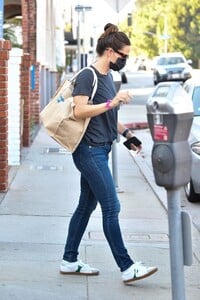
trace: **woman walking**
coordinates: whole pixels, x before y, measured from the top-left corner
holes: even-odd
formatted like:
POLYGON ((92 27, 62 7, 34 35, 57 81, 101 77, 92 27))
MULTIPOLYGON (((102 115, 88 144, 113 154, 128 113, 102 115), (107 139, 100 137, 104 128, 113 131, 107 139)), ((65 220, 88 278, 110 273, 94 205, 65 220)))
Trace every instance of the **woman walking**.
MULTIPOLYGON (((82 118, 91 117, 91 121, 81 142, 73 154, 73 160, 75 165, 80 172, 81 176, 81 191, 78 205, 70 221, 63 259, 59 270, 63 274, 99 275, 99 270, 94 268, 78 259, 78 249, 90 217, 98 202, 101 207, 103 222, 103 230, 115 260, 122 274, 122 279, 125 284, 149 276, 157 271, 157 267, 148 267, 143 264, 134 261, 129 255, 123 241, 119 224, 118 217, 120 210, 120 205, 111 173, 108 164, 108 159, 111 149, 112 143, 117 137, 118 132, 128 139, 134 135, 128 129, 118 122, 117 117, 118 108, 121 103, 127 104, 130 100, 130 95, 126 92, 121 91, 116 94, 116 91, 110 70, 119 71, 125 66, 131 47, 129 38, 114 25, 109 23, 104 27, 104 33, 98 38, 96 50, 98 57, 96 61, 92 66, 97 74, 98 80, 98 84, 97 91, 93 100, 93 105, 88 105, 88 100, 92 93, 93 73, 88 69, 82 71, 77 78, 76 81, 73 94, 75 106, 74 111, 76 118, 82 118)), ((132 143, 132 149, 136 151, 141 151, 141 145, 137 146, 132 143)))

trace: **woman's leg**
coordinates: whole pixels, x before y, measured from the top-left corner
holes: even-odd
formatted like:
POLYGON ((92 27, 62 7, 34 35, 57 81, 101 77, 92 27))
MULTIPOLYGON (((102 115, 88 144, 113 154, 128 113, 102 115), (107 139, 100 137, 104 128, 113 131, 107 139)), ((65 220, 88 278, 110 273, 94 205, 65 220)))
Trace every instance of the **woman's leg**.
POLYGON ((88 184, 86 179, 81 175, 81 192, 80 196, 79 203, 70 221, 68 230, 68 234, 63 259, 70 262, 74 262, 77 261, 78 252, 78 248, 88 223, 91 214, 94 209, 96 208, 97 202, 94 197, 93 193, 90 188, 88 184))
POLYGON ((89 220, 90 215, 95 208, 97 203, 96 200, 100 202, 103 218, 103 226, 104 232, 116 262, 122 272, 122 279, 125 284, 141 279, 145 278, 153 274, 157 271, 157 267, 148 267, 137 262, 133 264, 132 260, 129 256, 123 242, 120 229, 118 218, 120 207, 115 188, 108 164, 108 155, 110 151, 110 146, 98 147, 90 147, 83 143, 82 142, 73 156, 75 164, 81 173, 81 194, 78 206, 71 220, 69 227, 69 231, 64 255, 60 270, 61 274, 74 274, 97 275, 99 274, 99 270, 81 262, 77 262, 78 250, 79 245, 84 232, 89 220))
POLYGON ((120 206, 116 191, 108 164, 108 155, 110 151, 110 145, 106 145, 101 147, 92 147, 85 144, 81 143, 76 154, 74 156, 74 160, 77 167, 80 171, 82 175, 87 181, 93 194, 96 200, 100 203, 102 211, 103 219, 103 225, 104 233, 108 242, 114 257, 121 271, 123 271, 130 267, 134 263, 129 256, 123 242, 120 228, 118 219, 118 215, 120 210, 120 206))

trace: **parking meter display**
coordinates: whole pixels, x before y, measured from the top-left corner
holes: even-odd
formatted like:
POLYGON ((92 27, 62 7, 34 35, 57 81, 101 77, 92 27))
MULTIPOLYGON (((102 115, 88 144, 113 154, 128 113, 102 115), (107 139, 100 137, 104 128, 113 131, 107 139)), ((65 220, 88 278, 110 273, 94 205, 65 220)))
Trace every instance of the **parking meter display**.
POLYGON ((168 141, 168 130, 167 126, 158 125, 154 125, 154 137, 153 135, 154 141, 168 141))

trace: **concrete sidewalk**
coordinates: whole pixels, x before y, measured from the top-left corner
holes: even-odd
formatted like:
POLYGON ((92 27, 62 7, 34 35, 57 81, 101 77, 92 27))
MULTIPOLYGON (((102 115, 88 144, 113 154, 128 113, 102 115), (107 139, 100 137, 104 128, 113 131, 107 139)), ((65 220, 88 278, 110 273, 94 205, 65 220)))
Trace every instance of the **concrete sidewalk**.
MULTIPOLYGON (((24 149, 24 156, 21 166, 16 170, 12 170, 12 180, 9 191, 5 195, 1 194, 0 219, 0 299, 5 300, 47 300, 58 300, 62 299, 73 300, 122 300, 126 299, 147 300, 171 300, 171 291, 168 234, 168 221, 167 212, 151 184, 147 180, 148 175, 153 178, 152 173, 144 156, 134 157, 123 145, 123 139, 117 144, 118 178, 120 190, 119 196, 121 203, 120 223, 127 247, 133 259, 143 261, 147 264, 158 266, 159 270, 155 275, 125 287, 121 280, 121 275, 115 263, 103 234, 101 214, 99 206, 92 216, 80 248, 80 258, 100 269, 100 275, 95 277, 73 276, 64 276, 59 274, 59 267, 63 252, 69 219, 76 205, 79 194, 79 174, 73 164, 71 154, 63 150, 59 145, 46 135, 45 131, 41 127, 30 149, 24 149)), ((192 227, 193 241, 194 262, 191 267, 185 267, 185 287, 187 300, 199 300, 200 286, 200 236, 198 231, 192 227)), ((124 123, 146 121, 145 113, 140 106, 129 105, 122 106, 119 112, 119 119, 124 123)), ((142 139, 142 131, 138 132, 142 139)))

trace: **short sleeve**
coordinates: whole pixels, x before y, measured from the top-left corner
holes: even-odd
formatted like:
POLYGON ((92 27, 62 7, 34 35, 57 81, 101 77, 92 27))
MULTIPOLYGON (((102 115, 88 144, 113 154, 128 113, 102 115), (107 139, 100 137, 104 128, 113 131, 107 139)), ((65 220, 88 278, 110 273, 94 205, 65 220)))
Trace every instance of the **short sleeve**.
POLYGON ((85 69, 78 75, 75 81, 74 88, 72 95, 73 96, 82 95, 90 97, 92 93, 93 87, 94 76, 92 71, 89 69, 85 69))

